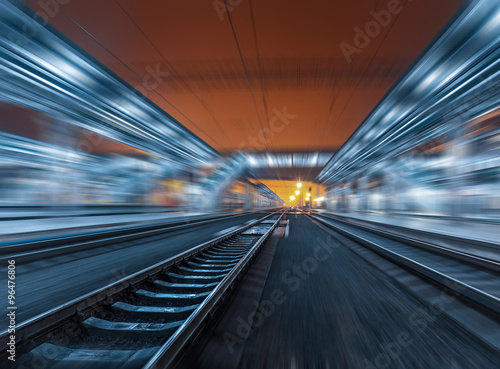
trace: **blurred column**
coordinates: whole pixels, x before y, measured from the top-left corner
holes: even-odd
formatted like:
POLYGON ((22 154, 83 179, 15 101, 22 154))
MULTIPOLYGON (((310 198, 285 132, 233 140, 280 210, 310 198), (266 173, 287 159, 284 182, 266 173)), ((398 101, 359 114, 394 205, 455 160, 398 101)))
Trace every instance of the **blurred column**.
POLYGON ((252 208, 252 196, 253 198, 252 189, 252 185, 251 187, 250 183, 246 183, 245 186, 245 209, 247 209, 247 210, 252 208))
POLYGON ((365 173, 361 176, 359 186, 359 191, 361 192, 360 197, 360 209, 366 212, 369 210, 368 207, 368 180, 369 176, 368 173, 365 173))
POLYGON ((391 183, 391 179, 390 177, 386 175, 386 171, 384 170, 383 169, 382 176, 382 187, 381 191, 383 195, 384 203, 383 208, 382 210, 386 213, 392 213, 394 209, 394 198, 395 194, 394 187, 391 183))
MULTIPOLYGON (((41 179, 45 182, 45 188, 44 193, 49 204, 76 203, 81 203, 78 189, 76 188, 77 180, 75 171, 62 167, 55 163, 51 170, 44 173, 41 179)), ((41 122, 42 129, 41 133, 43 140, 53 145, 69 149, 74 150, 76 145, 76 127, 72 125, 55 118, 46 116, 41 118, 41 122)), ((71 168, 72 162, 72 157, 64 157, 62 158, 71 168)))
POLYGON ((453 127, 450 131, 450 146, 447 151, 447 156, 449 157, 451 164, 448 169, 448 176, 451 180, 449 184, 449 212, 451 216, 456 217, 463 216, 463 210, 461 193, 465 186, 463 175, 465 174, 464 169, 465 160, 467 156, 466 129, 466 124, 455 120, 447 123, 453 127))
POLYGON ((346 183, 342 188, 341 197, 341 211, 344 212, 348 212, 349 208, 349 190, 350 192, 349 184, 346 183))

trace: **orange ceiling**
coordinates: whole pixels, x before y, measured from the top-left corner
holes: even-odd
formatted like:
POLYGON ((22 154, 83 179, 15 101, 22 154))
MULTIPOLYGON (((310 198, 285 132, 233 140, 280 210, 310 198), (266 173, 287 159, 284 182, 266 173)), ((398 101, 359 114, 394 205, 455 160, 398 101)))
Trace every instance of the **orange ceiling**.
POLYGON ((71 0, 57 12, 39 8, 44 2, 24 0, 34 10, 49 13, 51 24, 177 119, 190 130, 217 150, 227 152, 243 147, 260 151, 302 151, 333 150, 340 147, 392 85, 453 15, 463 2, 456 0, 402 0, 403 8, 399 14, 391 16, 389 24, 371 37, 368 46, 352 56, 352 62, 348 63, 340 48, 342 41, 353 45, 354 27, 364 28, 373 18, 372 11, 381 12, 397 0, 318 0, 308 1, 286 0, 228 0, 229 13, 216 10, 214 4, 224 4, 218 0, 147 0, 71 0), (275 117, 277 112, 283 113, 284 109, 293 117, 285 128, 275 117), (259 135, 260 129, 279 127, 279 132, 267 132, 266 137, 259 135), (153 69, 160 73, 155 79, 153 69))

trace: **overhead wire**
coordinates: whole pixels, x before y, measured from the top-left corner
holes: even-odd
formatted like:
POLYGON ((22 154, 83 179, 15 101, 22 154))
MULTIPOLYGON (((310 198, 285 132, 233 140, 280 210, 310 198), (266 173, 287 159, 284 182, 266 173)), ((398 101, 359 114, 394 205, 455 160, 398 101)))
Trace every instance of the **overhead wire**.
POLYGON ((224 0, 224 3, 229 22, 238 52, 243 69, 252 98, 256 111, 258 119, 262 132, 263 136, 265 140, 268 152, 270 151, 269 144, 266 133, 265 133, 255 96, 250 80, 247 67, 245 62, 243 56, 241 49, 235 30, 227 3, 227 0, 224 0))
MULTIPOLYGON (((352 92, 349 97, 346 103, 342 109, 338 117, 334 123, 334 128, 340 120, 344 112, 358 88, 360 84, 363 79, 366 72, 380 50, 385 41, 390 33, 393 27, 399 18, 400 12, 396 17, 385 34, 382 40, 378 46, 376 50, 365 67, 352 92)), ((404 8, 409 0, 405 0, 405 3, 401 6, 404 8)))
POLYGON ((135 71, 128 65, 119 57, 107 47, 96 37, 92 34, 84 27, 72 17, 64 10, 61 8, 59 11, 65 16, 86 34, 90 37, 96 42, 105 50, 123 65, 127 69, 131 72, 153 91, 163 100, 172 107, 182 116, 189 122, 198 129, 204 134, 214 143, 220 147, 222 146, 218 143, 209 135, 176 107, 154 88, 148 83, 135 71))
MULTIPOLYGON (((256 30, 256 26, 253 8, 253 2, 250 0, 249 3, 250 14, 252 27, 257 59, 259 70, 259 76, 262 94, 262 98, 265 112, 268 125, 270 131, 269 114, 267 100, 266 98, 267 94, 267 89, 264 83, 264 79, 262 73, 263 68, 262 67, 262 63, 259 48, 257 34, 256 30)), ((276 168, 276 173, 280 181, 281 177, 279 167, 279 163, 277 163, 276 168)), ((276 152, 276 148, 271 139, 271 144, 273 147, 273 151, 276 152)))
MULTIPOLYGON (((330 121, 331 113, 332 115, 334 105, 336 101, 335 97, 334 97, 330 106, 329 109, 326 122, 321 136, 320 145, 322 144, 325 136, 326 130, 329 124, 327 123, 330 121)), ((355 66, 351 61, 350 65, 352 66, 349 70, 348 78, 346 83, 346 87, 350 86, 351 82, 353 81, 354 77, 356 74, 356 70, 355 66)), ((335 80, 333 86, 332 85, 333 90, 335 89, 337 80, 337 73, 335 73, 335 80)), ((372 9, 377 9, 380 2, 380 0, 377 0, 377 1, 374 8, 372 9)), ((373 19, 373 15, 371 14, 370 13, 370 17, 367 22, 367 23, 373 19)), ((350 99, 349 97, 348 100, 346 104, 349 104, 348 103, 350 99)), ((360 78, 365 74, 363 72, 360 78)), ((332 129, 335 128, 335 123, 332 129)), ((368 64, 371 62, 369 60, 368 64)), ((339 116, 338 121, 340 118, 339 116)), ((344 107, 345 109, 345 104, 344 107)))
MULTIPOLYGON (((140 32, 148 41, 155 50, 161 57, 165 63, 169 68, 169 69, 173 71, 177 77, 181 77, 177 71, 167 59, 147 34, 133 18, 127 10, 120 4, 119 0, 114 0, 117 4, 127 16, 130 20, 140 32)), ((220 129, 229 140, 227 133, 223 130, 220 124, 207 106, 202 100, 194 91, 188 83, 184 79, 180 78, 178 79, 184 84, 200 103, 209 114, 220 129)))

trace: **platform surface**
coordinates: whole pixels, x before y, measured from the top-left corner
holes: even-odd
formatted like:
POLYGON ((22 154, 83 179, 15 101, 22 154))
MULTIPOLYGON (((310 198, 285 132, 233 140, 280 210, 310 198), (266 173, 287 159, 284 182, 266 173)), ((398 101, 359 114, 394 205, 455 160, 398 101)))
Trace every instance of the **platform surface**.
MULTIPOLYGON (((240 288, 247 294, 238 294, 210 335, 207 343, 196 347, 196 355, 189 355, 177 369, 200 368, 210 369, 291 368, 314 368, 331 369, 357 368, 361 369, 386 368, 403 369, 440 368, 444 369, 497 368, 499 358, 467 331, 443 314, 433 313, 427 304, 412 294, 392 278, 348 248, 327 229, 320 227, 304 215, 289 217, 290 229, 288 238, 281 237, 273 251, 273 259, 268 273, 262 273, 263 283, 254 276, 240 288), (257 285, 262 292, 249 294, 257 285), (247 307, 255 307, 250 312, 247 307)), ((255 269, 262 266, 260 261, 255 263, 255 269)))
POLYGON ((500 224, 488 224, 477 222, 458 221, 435 218, 430 218, 406 215, 391 215, 380 213, 375 213, 347 212, 343 213, 317 209, 320 214, 331 214, 343 217, 346 217, 402 227, 429 232, 458 237, 460 238, 487 242, 491 243, 500 244, 500 224))

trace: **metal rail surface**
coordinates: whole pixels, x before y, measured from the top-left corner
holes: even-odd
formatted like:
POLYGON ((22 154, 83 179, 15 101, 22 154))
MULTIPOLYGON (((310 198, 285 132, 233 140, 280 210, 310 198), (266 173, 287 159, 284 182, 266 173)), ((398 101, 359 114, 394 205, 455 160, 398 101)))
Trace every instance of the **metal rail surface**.
POLYGON ((418 230, 392 224, 388 224, 371 220, 365 220, 334 214, 312 212, 311 214, 336 221, 368 231, 398 241, 446 255, 485 267, 493 270, 500 271, 500 262, 491 258, 479 256, 470 252, 480 250, 486 255, 494 253, 500 254, 500 244, 495 244, 487 241, 466 239, 448 234, 443 234, 422 230, 418 230))
POLYGON ((388 232, 386 245, 381 241, 376 241, 365 234, 356 233, 356 229, 366 232, 383 236, 385 232, 381 230, 375 232, 369 227, 349 224, 350 230, 338 220, 323 216, 309 215, 310 217, 342 234, 348 238, 412 272, 422 276, 436 284, 443 286, 468 299, 498 316, 500 312, 500 297, 497 289, 492 287, 491 282, 492 278, 500 278, 498 271, 498 263, 484 259, 479 263, 476 257, 449 250, 444 253, 438 248, 435 253, 430 248, 430 244, 425 247, 415 247, 414 239, 410 242, 403 237, 398 237, 388 232), (433 258, 443 263, 454 263, 453 258, 463 269, 457 270, 448 266, 448 271, 445 271, 446 267, 439 270, 438 263, 432 263, 433 258), (390 238, 398 240, 399 244, 391 244, 390 238), (418 261, 414 259, 428 260, 426 262, 418 261), (490 276, 487 280, 485 275, 490 276), (341 223, 336 224, 331 222, 341 223))
POLYGON ((267 210, 259 210, 230 214, 226 214, 222 215, 197 217, 192 219, 184 218, 170 222, 164 222, 160 223, 126 227, 104 231, 100 231, 31 241, 0 246, 0 261, 14 258, 20 262, 26 262, 42 258, 99 247, 156 235, 190 228, 194 225, 198 226, 213 223, 221 220, 235 218, 258 212, 264 212, 267 210))
MULTIPOLYGON (((112 284, 69 302, 23 323, 15 329, 19 356, 14 367, 21 365, 26 368, 34 368, 45 362, 45 368, 93 368, 162 368, 175 362, 194 336, 200 332, 205 322, 222 303, 250 265, 265 241, 279 224, 284 213, 274 212, 264 217, 122 279, 112 284)), ((8 331, 3 331, 0 335, 0 344, 6 345, 9 338, 8 331)))
POLYGON ((420 248, 468 262, 486 268, 500 272, 500 262, 493 259, 472 254, 466 251, 472 249, 480 249, 487 253, 496 252, 500 252, 500 245, 477 240, 468 240, 451 235, 434 233, 412 229, 391 224, 387 224, 371 221, 363 220, 331 214, 315 213, 309 214, 328 219, 361 229, 381 236, 390 239, 420 248), (457 246, 457 248, 450 248, 451 245, 457 246))

